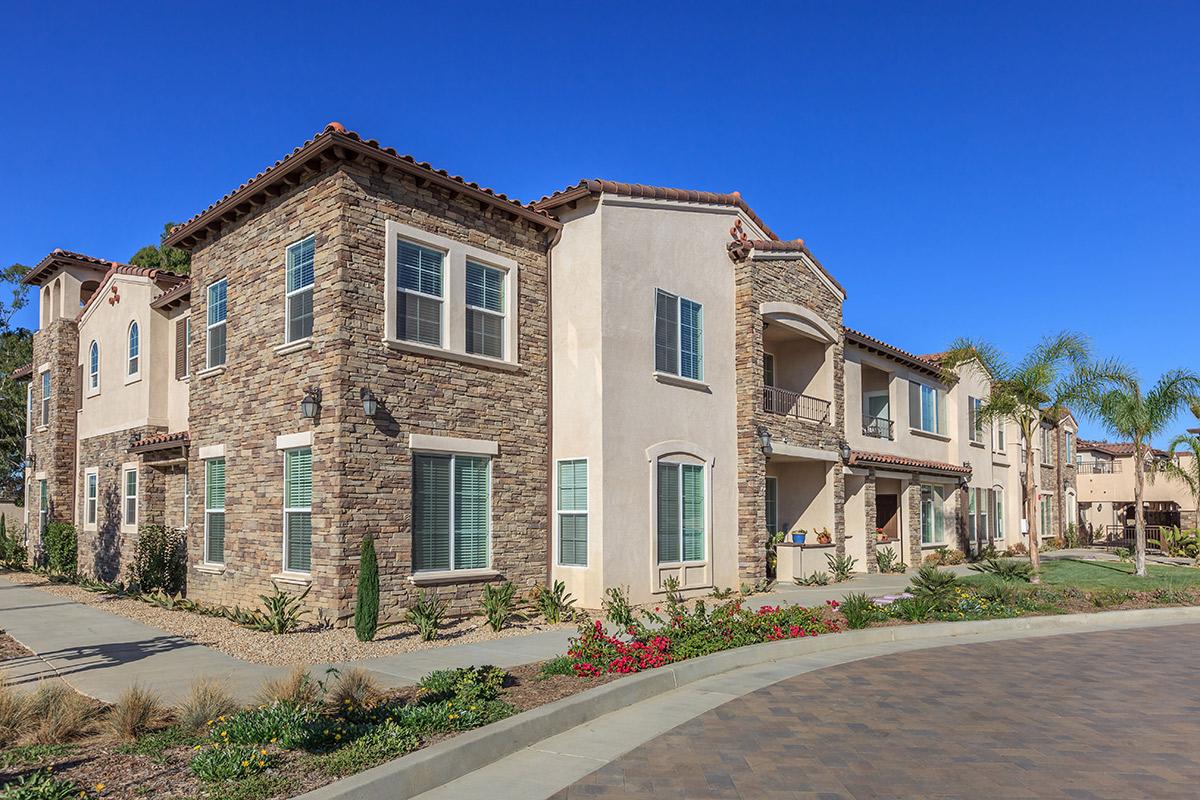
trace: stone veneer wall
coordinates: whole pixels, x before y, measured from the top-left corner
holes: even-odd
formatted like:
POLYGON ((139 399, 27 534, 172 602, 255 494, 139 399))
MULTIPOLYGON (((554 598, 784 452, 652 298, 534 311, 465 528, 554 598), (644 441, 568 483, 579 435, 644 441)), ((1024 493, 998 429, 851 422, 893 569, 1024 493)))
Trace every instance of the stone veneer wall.
POLYGON ((871 573, 878 572, 877 549, 877 543, 875 532, 877 517, 877 478, 875 469, 870 469, 868 474, 864 480, 864 508, 865 524, 864 528, 866 539, 865 546, 866 562, 863 566, 866 572, 871 573))
MULTIPOLYGON (((407 446, 410 432, 499 441, 499 455, 493 462, 492 563, 502 576, 525 586, 545 581, 547 541, 547 264, 545 235, 527 222, 481 212, 479 203, 402 175, 344 163, 312 177, 196 249, 192 262, 193 279, 190 411, 192 480, 189 537, 193 562, 199 560, 203 545, 203 463, 198 459, 201 447, 224 444, 227 474, 225 572, 191 572, 191 596, 212 602, 255 604, 282 568, 283 455, 275 446, 276 435, 313 432, 312 583, 308 604, 335 618, 346 618, 353 610, 358 554, 364 534, 374 534, 380 563, 383 614, 387 616, 411 602, 411 453, 407 446), (391 351, 383 345, 385 221, 390 219, 498 252, 519 262, 520 369, 512 372, 435 357, 391 351), (313 338, 311 348, 282 354, 285 247, 312 233, 316 238, 313 338), (220 277, 229 278, 227 369, 205 375, 206 286, 220 277), (321 389, 321 412, 316 420, 302 420, 297 406, 308 385, 321 389), (368 387, 380 401, 375 420, 364 417, 359 392, 368 387)), ((435 588, 461 605, 476 597, 480 584, 455 582, 435 588)))
POLYGON ((81 572, 106 581, 128 578, 128 569, 137 539, 137 532, 121 532, 124 509, 123 500, 123 466, 127 463, 139 464, 138 509, 137 525, 165 524, 165 478, 162 472, 146 464, 141 457, 128 451, 130 441, 164 432, 165 428, 152 426, 129 429, 88 438, 79 442, 77 480, 79 488, 76 512, 79 568, 81 572), (97 528, 90 530, 86 524, 86 472, 94 467, 98 470, 97 528))
MULTIPOLYGON (((757 429, 763 425, 776 441, 836 451, 842 438, 841 427, 844 416, 844 341, 842 337, 842 304, 838 296, 799 259, 745 258, 735 261, 737 412, 738 427, 739 547, 739 577, 745 581, 756 581, 766 576, 765 548, 767 537, 764 503, 766 464, 757 429), (760 309, 762 302, 794 302, 815 312, 838 332, 838 340, 827 349, 827 357, 834 360, 834 395, 831 399, 832 420, 828 425, 764 412, 763 407, 763 321, 760 309)), ((834 510, 833 529, 837 555, 845 554, 844 483, 843 464, 838 461, 830 472, 834 485, 834 510)))
POLYGON ((58 319, 33 335, 32 409, 31 446, 36 465, 30 470, 26 484, 26 501, 30 510, 28 541, 31 556, 37 558, 41 552, 41 539, 37 524, 40 497, 36 474, 43 471, 46 475, 49 503, 49 520, 54 521, 74 522, 76 434, 78 330, 73 320, 58 319), (51 387, 49 425, 41 427, 41 374, 39 366, 50 363, 51 387))

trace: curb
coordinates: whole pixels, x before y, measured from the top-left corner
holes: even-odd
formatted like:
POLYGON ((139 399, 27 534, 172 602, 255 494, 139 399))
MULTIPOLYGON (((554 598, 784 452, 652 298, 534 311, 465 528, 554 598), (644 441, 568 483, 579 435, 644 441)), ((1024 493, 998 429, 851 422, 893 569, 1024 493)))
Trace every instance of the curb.
POLYGON ((294 800, 391 800, 414 797, 488 765, 536 743, 630 705, 694 682, 740 668, 841 649, 894 642, 925 640, 954 644, 953 640, 982 633, 1029 632, 1031 636, 1065 634, 1145 626, 1200 623, 1200 607, 1172 607, 994 620, 930 623, 873 628, 746 646, 680 662, 674 665, 635 674, 465 733, 299 796, 294 800))

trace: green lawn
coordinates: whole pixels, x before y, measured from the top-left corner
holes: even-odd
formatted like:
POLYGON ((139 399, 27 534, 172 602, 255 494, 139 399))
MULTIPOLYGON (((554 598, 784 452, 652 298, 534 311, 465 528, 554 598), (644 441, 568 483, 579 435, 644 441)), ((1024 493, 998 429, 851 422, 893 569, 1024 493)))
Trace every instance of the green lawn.
MULTIPOLYGON (((1148 565, 1148 577, 1142 578, 1133 575, 1133 564, 1113 561, 1082 561, 1070 559, 1043 559, 1041 563, 1043 584, 1051 586, 1074 586, 1086 591, 1106 589, 1121 589, 1146 591, 1161 587, 1178 587, 1200 586, 1200 569, 1157 565, 1148 565)), ((962 579, 965 583, 980 585, 992 580, 990 575, 972 574, 962 579)))

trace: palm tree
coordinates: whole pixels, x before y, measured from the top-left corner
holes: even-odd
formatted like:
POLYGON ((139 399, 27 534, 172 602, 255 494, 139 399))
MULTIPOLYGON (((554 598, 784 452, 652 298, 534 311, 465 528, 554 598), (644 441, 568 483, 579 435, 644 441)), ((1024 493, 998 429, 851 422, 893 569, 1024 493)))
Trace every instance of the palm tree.
POLYGON ((1200 436, 1184 434, 1175 437, 1169 444, 1168 449, 1172 459, 1163 465, 1162 471, 1165 476, 1179 480, 1187 486, 1195 501, 1195 507, 1200 509, 1200 436), (1177 453, 1186 450, 1190 451, 1186 465, 1180 463, 1181 459, 1176 458, 1177 453))
POLYGON ((1180 410, 1186 407, 1200 395, 1200 375, 1182 370, 1174 370, 1164 374, 1148 392, 1143 392, 1135 376, 1129 376, 1121 380, 1113 388, 1089 394, 1085 401, 1091 412, 1101 420, 1112 433, 1132 442, 1134 450, 1135 560, 1135 571, 1138 576, 1146 576, 1146 544, 1145 515, 1142 501, 1145 479, 1145 463, 1151 451, 1153 437, 1162 433, 1180 410))
POLYGON ((1088 340, 1078 334, 1063 332, 1045 338, 1018 362, 1009 362, 999 350, 988 343, 963 339, 954 342, 950 351, 943 356, 941 364, 949 379, 959 366, 970 365, 981 370, 991 383, 991 391, 978 413, 984 421, 1012 422, 1020 429, 1025 445, 1025 470, 1023 480, 1025 500, 1025 517, 1028 522, 1029 556, 1034 573, 1032 581, 1039 582, 1040 563, 1036 508, 1036 472, 1033 449, 1034 435, 1047 413, 1057 421, 1060 411, 1079 405, 1083 399, 1114 380, 1128 374, 1117 362, 1090 363, 1088 340))

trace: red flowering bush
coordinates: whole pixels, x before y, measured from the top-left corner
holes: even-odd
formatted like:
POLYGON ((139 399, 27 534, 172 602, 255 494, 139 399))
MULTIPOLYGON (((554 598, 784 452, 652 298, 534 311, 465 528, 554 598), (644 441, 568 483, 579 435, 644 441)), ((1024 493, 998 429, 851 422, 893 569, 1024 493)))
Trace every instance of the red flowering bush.
POLYGON ((638 628, 632 624, 627 630, 630 638, 627 642, 615 636, 606 635, 602 621, 597 620, 589 627, 586 623, 580 626, 580 636, 572 640, 567 655, 572 661, 572 668, 577 676, 590 677, 606 673, 629 673, 663 666, 672 660, 670 651, 671 643, 669 638, 659 635, 651 636, 644 640, 637 638, 638 628))

